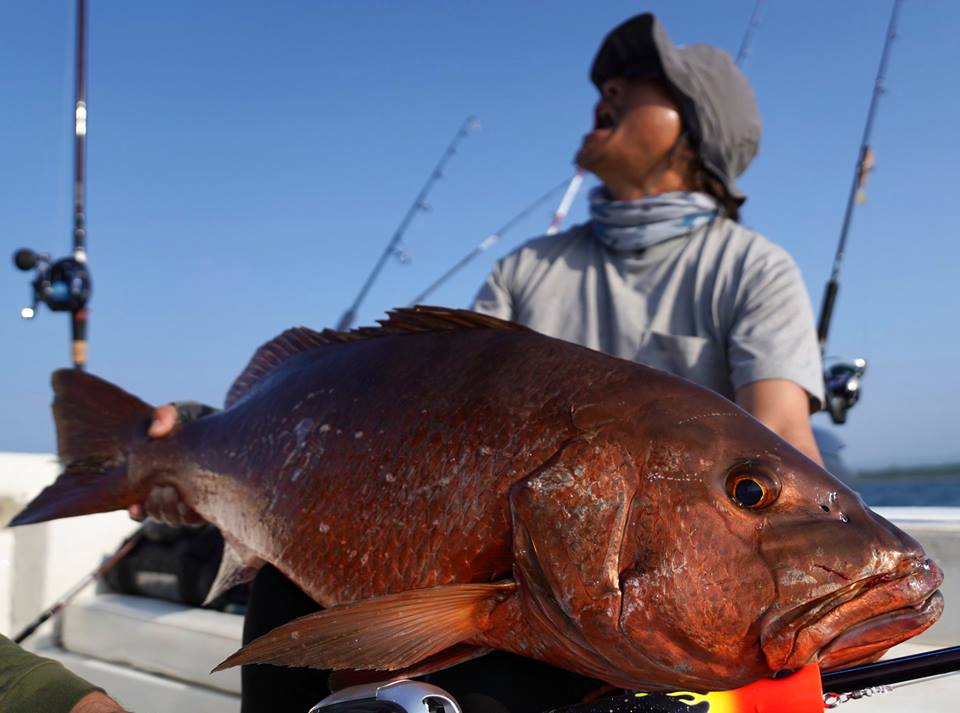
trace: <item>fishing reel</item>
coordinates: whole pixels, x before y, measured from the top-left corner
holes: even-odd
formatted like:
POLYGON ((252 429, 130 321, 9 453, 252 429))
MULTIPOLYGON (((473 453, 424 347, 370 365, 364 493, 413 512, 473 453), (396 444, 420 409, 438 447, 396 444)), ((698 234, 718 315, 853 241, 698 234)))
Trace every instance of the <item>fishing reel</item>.
POLYGON ((23 308, 20 313, 23 319, 30 320, 36 316, 36 310, 41 302, 47 305, 51 311, 67 311, 75 313, 83 309, 88 302, 92 289, 90 273, 82 258, 82 254, 53 261, 49 254, 41 254, 25 248, 15 252, 14 261, 17 268, 23 271, 34 270, 35 276, 31 284, 33 293, 31 305, 23 308))
POLYGON ((408 680, 396 680, 386 683, 382 682, 347 687, 325 698, 310 709, 309 713, 462 713, 461 708, 451 695, 442 689, 429 684, 408 680))
POLYGON ((826 362, 824 370, 825 394, 825 409, 830 415, 833 423, 840 425, 846 422, 847 412, 858 402, 861 391, 861 381, 867 366, 866 360, 862 358, 856 358, 851 360, 835 359, 826 362))

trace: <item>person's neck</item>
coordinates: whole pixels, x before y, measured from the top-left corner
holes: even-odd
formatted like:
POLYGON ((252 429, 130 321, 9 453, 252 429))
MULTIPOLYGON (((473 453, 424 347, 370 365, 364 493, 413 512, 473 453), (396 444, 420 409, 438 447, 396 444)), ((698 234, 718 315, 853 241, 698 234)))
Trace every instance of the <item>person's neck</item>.
POLYGON ((688 183, 675 175, 665 174, 655 186, 648 186, 629 180, 603 179, 606 189, 612 200, 617 201, 633 201, 665 193, 688 190, 692 190, 688 183))

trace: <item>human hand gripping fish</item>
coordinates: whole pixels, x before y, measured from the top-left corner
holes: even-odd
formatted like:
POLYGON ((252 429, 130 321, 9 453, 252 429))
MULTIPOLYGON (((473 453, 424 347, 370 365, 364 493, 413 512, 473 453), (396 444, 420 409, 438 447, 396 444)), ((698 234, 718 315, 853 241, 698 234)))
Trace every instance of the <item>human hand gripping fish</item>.
MULTIPOLYGON (((158 486, 150 490, 143 503, 136 503, 127 508, 131 518, 140 522, 149 517, 172 526, 195 526, 203 524, 205 520, 182 500, 175 486, 169 485, 158 486)), ((176 407, 170 403, 156 408, 147 431, 149 437, 156 439, 170 437, 178 421, 178 415, 176 407)))
POLYGON ((725 398, 685 380, 471 312, 424 307, 394 312, 381 326, 344 333, 291 329, 260 348, 228 393, 223 411, 175 427, 167 438, 148 437, 154 407, 87 373, 61 370, 52 377, 62 475, 13 520, 14 525, 130 507, 159 487, 174 487, 187 506, 222 530, 227 544, 212 596, 270 562, 325 609, 282 626, 241 649, 220 666, 253 663, 422 674, 497 649, 518 653, 629 689, 723 691, 816 661, 825 670, 876 660, 890 647, 928 628, 942 612, 941 572, 913 539, 868 509, 856 494, 725 398))

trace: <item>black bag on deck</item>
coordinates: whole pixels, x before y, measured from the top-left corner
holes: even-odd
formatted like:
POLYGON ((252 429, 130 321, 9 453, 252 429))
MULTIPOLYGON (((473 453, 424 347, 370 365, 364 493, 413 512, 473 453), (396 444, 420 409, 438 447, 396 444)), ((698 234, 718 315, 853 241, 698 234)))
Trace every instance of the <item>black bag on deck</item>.
MULTIPOLYGON (((174 527, 150 520, 145 523, 144 535, 131 552, 104 576, 106 583, 117 592, 151 597, 198 607, 202 605, 217 574, 223 550, 223 537, 214 525, 198 527, 174 527)), ((232 589, 210 604, 209 608, 239 612, 246 606, 248 585, 242 585, 232 589)))

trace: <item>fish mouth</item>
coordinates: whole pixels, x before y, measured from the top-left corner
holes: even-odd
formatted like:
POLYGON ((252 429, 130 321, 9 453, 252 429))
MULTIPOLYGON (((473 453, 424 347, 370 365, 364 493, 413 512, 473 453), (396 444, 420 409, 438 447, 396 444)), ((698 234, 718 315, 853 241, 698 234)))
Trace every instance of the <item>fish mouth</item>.
POLYGON ((938 590, 943 580, 943 572, 930 559, 913 559, 904 562, 893 571, 855 581, 782 616, 766 629, 774 633, 761 635, 761 648, 772 671, 797 669, 817 658, 823 670, 876 660, 890 647, 922 632, 938 619, 943 609, 943 599, 938 590))
POLYGON ((845 631, 822 648, 818 655, 821 670, 827 671, 842 667, 870 663, 878 658, 891 647, 918 634, 933 624, 943 612, 944 601, 941 593, 936 591, 917 606, 906 607, 871 618, 845 631))

